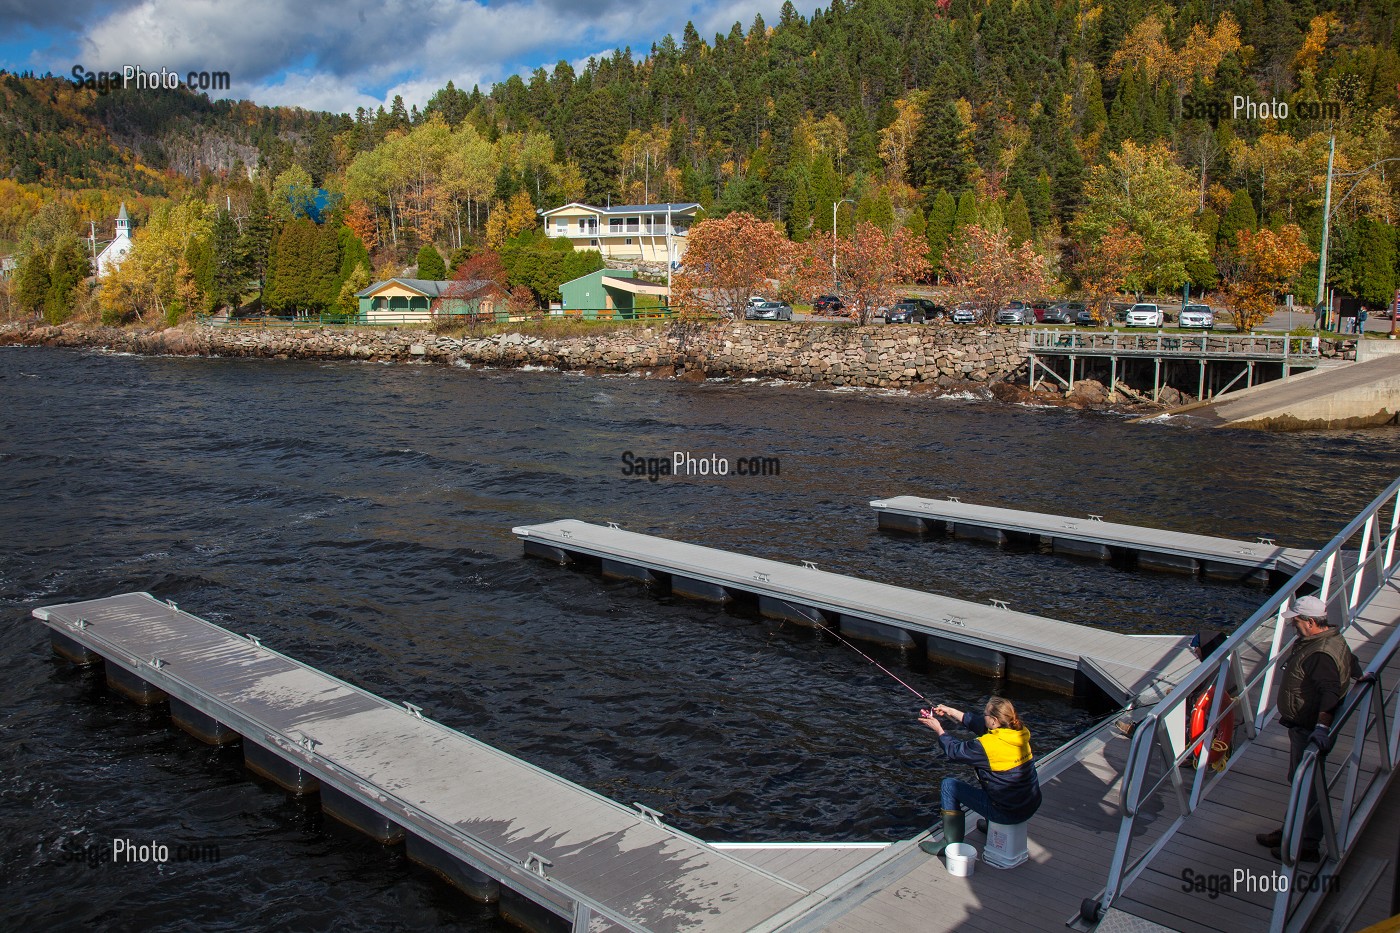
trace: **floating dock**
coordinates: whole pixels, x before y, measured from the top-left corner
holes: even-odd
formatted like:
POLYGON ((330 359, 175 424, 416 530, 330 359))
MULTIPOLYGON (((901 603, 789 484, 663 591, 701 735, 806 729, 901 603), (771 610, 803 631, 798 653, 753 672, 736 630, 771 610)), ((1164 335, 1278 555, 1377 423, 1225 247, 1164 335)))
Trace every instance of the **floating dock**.
POLYGON ((1138 568, 1190 574, 1199 573, 1206 577, 1267 583, 1273 574, 1291 576, 1311 558, 1314 551, 1280 547, 1265 537, 1252 542, 1155 529, 1104 521, 1098 514, 1080 518, 964 503, 957 498, 931 499, 908 495, 872 501, 881 528, 917 533, 938 532, 1000 544, 1015 540, 1050 546, 1055 553, 1108 561, 1121 556, 1135 557, 1138 568))
POLYGON ((810 563, 794 565, 573 520, 513 528, 527 553, 563 563, 583 558, 598 559, 604 575, 666 585, 676 594, 721 603, 743 596, 756 597, 760 614, 805 625, 827 627, 847 637, 924 651, 931 660, 1058 691, 1085 693, 1092 684, 1118 705, 1159 700, 1195 662, 1186 637, 1122 634, 1015 611, 1003 602, 983 605, 823 571, 810 563))
POLYGON ((650 808, 624 806, 435 722, 412 704, 390 702, 142 593, 130 594, 37 609, 32 613, 49 627, 55 653, 78 664, 104 663, 109 685, 141 704, 168 703, 174 723, 209 744, 242 741, 247 766, 295 794, 319 792, 324 811, 385 844, 404 843, 407 856, 479 900, 496 903, 503 916, 529 929, 588 931, 774 930, 826 898, 826 888, 863 861, 880 858, 887 845, 715 847, 663 824, 650 808))

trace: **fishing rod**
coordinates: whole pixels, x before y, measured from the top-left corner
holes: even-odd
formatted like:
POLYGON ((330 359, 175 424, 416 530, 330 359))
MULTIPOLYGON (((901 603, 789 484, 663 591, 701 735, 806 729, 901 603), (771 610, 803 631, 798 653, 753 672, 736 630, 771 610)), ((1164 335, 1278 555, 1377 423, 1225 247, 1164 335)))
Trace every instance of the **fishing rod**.
POLYGON ((809 617, 803 607, 784 600, 784 604, 796 611, 803 618, 835 638, 926 703, 933 707, 933 702, 873 658, 864 652, 827 625, 818 617, 809 617))

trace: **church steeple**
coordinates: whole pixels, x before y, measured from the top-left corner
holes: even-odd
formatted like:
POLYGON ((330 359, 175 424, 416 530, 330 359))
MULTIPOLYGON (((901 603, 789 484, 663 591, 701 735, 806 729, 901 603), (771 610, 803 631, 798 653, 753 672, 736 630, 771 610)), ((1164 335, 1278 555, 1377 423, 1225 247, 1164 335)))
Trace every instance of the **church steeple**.
POLYGON ((124 200, 121 204, 116 221, 116 234, 117 238, 123 238, 129 236, 130 228, 130 223, 124 200))

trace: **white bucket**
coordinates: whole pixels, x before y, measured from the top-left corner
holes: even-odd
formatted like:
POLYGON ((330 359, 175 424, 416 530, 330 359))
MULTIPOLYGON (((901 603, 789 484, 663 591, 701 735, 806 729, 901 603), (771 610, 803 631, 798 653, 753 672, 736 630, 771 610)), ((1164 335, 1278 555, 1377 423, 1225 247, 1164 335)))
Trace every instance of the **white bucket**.
POLYGON ((952 843, 945 848, 944 853, 948 872, 953 876, 964 877, 972 875, 977 857, 977 849, 972 845, 965 843, 952 843))

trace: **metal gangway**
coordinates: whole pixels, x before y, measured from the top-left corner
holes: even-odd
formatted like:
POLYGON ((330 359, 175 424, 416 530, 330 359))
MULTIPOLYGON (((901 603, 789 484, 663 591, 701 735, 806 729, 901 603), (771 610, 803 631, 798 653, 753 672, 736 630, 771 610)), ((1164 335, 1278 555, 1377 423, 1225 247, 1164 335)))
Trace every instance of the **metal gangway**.
MULTIPOLYGON (((1400 664, 1395 663, 1400 641, 1400 588, 1395 580, 1397 523, 1400 518, 1400 482, 1398 478, 1311 559, 1209 658, 1179 683, 1138 722, 1131 739, 1119 797, 1120 827, 1104 890, 1084 903, 1078 925, 1084 930, 1098 923, 1100 931, 1125 929, 1151 914, 1172 914, 1172 886, 1143 880, 1216 794, 1216 805, 1242 780, 1239 764, 1256 748, 1282 781, 1274 690, 1294 627, 1281 616, 1295 596, 1316 592, 1328 606, 1329 619, 1343 631, 1365 670, 1344 699, 1330 730, 1336 746, 1324 759, 1312 745, 1303 756, 1287 799, 1280 875, 1287 881, 1255 901, 1273 933, 1305 930, 1329 892, 1329 885, 1316 883, 1339 872, 1384 793, 1400 759, 1400 664), (1191 768, 1194 750, 1180 733, 1192 698, 1208 687, 1215 688, 1204 735, 1212 737, 1228 715, 1238 722, 1230 756, 1217 772, 1202 753, 1191 768), (1313 868, 1298 859, 1308 788, 1315 788, 1324 827, 1324 859, 1313 868)), ((1251 826, 1231 829, 1249 856, 1258 854, 1251 826)), ((1178 891, 1184 917, 1199 911, 1200 900, 1178 891)), ((1286 735, 1280 746, 1287 762, 1286 735)))

